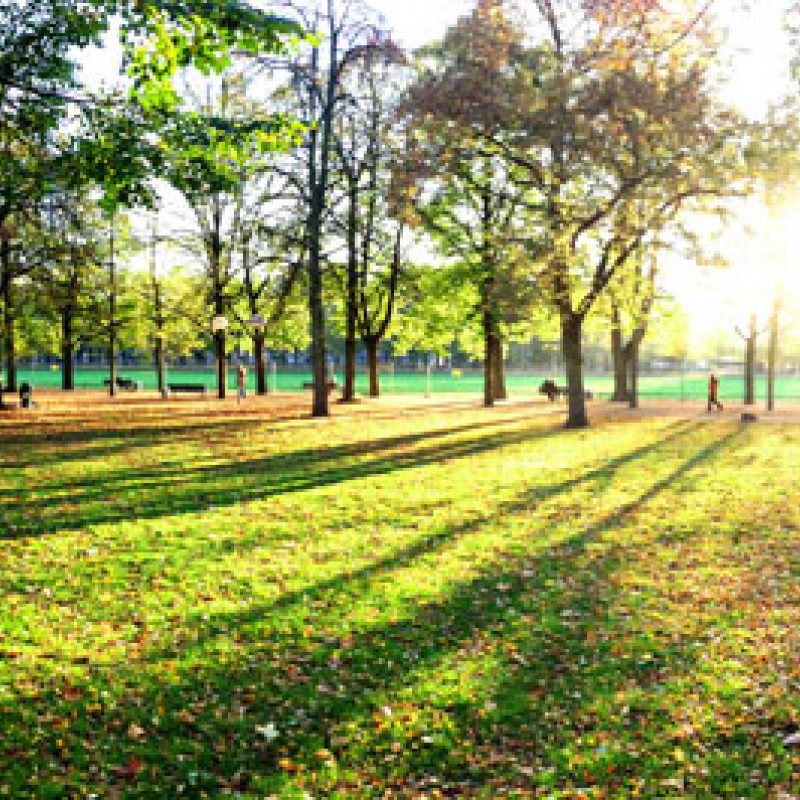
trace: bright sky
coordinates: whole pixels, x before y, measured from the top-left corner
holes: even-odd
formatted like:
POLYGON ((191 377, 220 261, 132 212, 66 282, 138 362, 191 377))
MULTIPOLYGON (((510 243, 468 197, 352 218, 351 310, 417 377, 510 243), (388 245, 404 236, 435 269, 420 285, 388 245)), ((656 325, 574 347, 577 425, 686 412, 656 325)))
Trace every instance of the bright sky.
MULTIPOLYGON (((671 264, 667 287, 679 300, 691 318, 694 337, 699 337, 713 330, 733 330, 738 325, 743 327, 750 314, 756 312, 764 321, 773 303, 777 285, 800 302, 800 272, 791 268, 792 253, 800 253, 800 207, 786 209, 782 215, 769 214, 761 198, 754 198, 742 207, 739 217, 730 221, 715 248, 730 261, 730 266, 724 269, 698 269, 693 263, 671 264)), ((760 0, 748 11, 728 10, 725 17, 730 30, 730 46, 737 52, 729 86, 729 100, 753 117, 761 117, 790 83, 789 65, 791 53, 782 25, 788 0, 760 0)), ((720 10, 738 5, 734 0, 716 0, 720 10)))
MULTIPOLYGON (((698 269, 693 263, 670 263, 667 287, 679 300, 691 317, 695 335, 700 336, 719 326, 732 328, 746 318, 753 303, 762 314, 771 302, 773 288, 778 277, 774 267, 781 261, 781 280, 786 289, 797 296, 800 305, 800 269, 792 270, 786 254, 800 253, 800 205, 782 220, 772 220, 769 248, 765 246, 766 234, 763 228, 751 236, 744 231, 744 220, 770 222, 760 202, 748 204, 742 215, 742 222, 732 222, 717 248, 730 259, 732 265, 727 271, 698 269), (780 252, 780 258, 766 258, 767 251, 780 252), (776 231, 784 230, 783 241, 776 243, 776 231)), ((730 30, 730 44, 735 54, 727 98, 753 117, 760 117, 788 84, 789 49, 782 27, 782 17, 789 0, 754 0, 749 11, 740 9, 741 0, 716 0, 717 11, 730 30)), ((440 37, 449 25, 472 8, 475 0, 373 0, 372 6, 382 14, 400 45, 412 48, 440 37)), ((114 80, 118 64, 118 48, 111 47, 84 55, 84 78, 92 87, 114 80)))

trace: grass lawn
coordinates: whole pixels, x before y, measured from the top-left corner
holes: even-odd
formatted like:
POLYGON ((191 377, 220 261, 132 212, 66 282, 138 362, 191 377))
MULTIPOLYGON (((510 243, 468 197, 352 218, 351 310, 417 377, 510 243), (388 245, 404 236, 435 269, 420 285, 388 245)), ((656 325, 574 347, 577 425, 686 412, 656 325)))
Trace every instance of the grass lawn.
POLYGON ((338 797, 789 798, 800 792, 800 750, 782 744, 800 725, 800 485, 800 427, 778 424, 751 427, 673 418, 602 421, 586 432, 565 432, 543 403, 487 411, 465 405, 405 411, 392 404, 365 404, 324 421, 202 402, 165 405, 124 402, 92 410, 57 408, 30 417, 0 416, 0 597, 0 798, 338 797))

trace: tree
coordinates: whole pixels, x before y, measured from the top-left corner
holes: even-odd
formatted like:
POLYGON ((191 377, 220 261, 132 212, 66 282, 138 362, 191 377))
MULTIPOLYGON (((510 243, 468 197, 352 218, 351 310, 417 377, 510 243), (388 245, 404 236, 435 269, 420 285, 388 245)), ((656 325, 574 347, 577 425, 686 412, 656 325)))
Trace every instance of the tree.
MULTIPOLYGON (((559 316, 568 387, 568 427, 588 425, 583 384, 582 330, 584 322, 611 281, 640 245, 649 229, 675 210, 701 205, 703 197, 731 193, 741 175, 742 129, 739 118, 716 99, 709 66, 715 54, 703 13, 687 19, 666 14, 657 4, 609 0, 587 4, 534 0, 530 4, 533 45, 520 50, 504 70, 491 73, 494 125, 474 134, 514 167, 510 172, 533 200, 517 237, 525 241, 532 275, 540 295, 559 316)), ((455 124, 468 125, 472 113, 469 102, 455 102, 448 113, 455 124)))
POLYGON ((75 389, 74 358, 81 338, 89 334, 93 324, 88 309, 92 301, 91 292, 98 284, 102 258, 100 251, 101 227, 102 221, 90 200, 62 191, 49 196, 43 211, 49 237, 49 257, 34 276, 36 282, 43 290, 38 307, 47 314, 54 313, 57 319, 58 332, 57 339, 62 365, 62 389, 68 392, 75 389))
POLYGON ((130 271, 120 268, 128 260, 136 245, 131 235, 129 218, 119 212, 110 216, 102 215, 101 226, 105 235, 98 241, 99 269, 96 274, 96 282, 91 291, 92 339, 107 346, 109 358, 109 396, 114 397, 117 392, 117 360, 124 337, 133 339, 131 328, 138 321, 136 298, 132 285, 134 277, 130 271))
POLYGON ((569 390, 569 426, 587 425, 582 378, 581 330, 586 317, 619 270, 641 246, 648 232, 659 228, 663 219, 707 196, 718 196, 730 191, 739 169, 738 119, 715 100, 708 73, 709 56, 695 18, 688 24, 672 25, 656 7, 623 8, 626 4, 596 4, 582 19, 590 34, 570 43, 566 18, 549 0, 541 0, 535 4, 548 39, 548 48, 538 48, 536 62, 544 69, 543 90, 531 93, 534 103, 523 116, 532 134, 525 149, 511 148, 509 154, 523 166, 529 179, 538 185, 542 195, 547 251, 542 253, 541 280, 560 316, 569 390))
POLYGON ((503 345, 503 322, 519 312, 528 300, 525 282, 513 269, 519 265, 511 256, 515 216, 524 209, 524 191, 514 185, 511 173, 513 165, 500 157, 492 142, 502 136, 505 122, 512 115, 513 85, 507 77, 521 49, 523 33, 505 14, 503 0, 479 0, 472 14, 463 18, 447 32, 442 44, 425 48, 420 55, 421 73, 409 91, 408 110, 414 119, 415 136, 405 166, 419 216, 445 255, 459 260, 464 268, 463 277, 479 286, 479 308, 484 340, 484 404, 488 406, 505 397, 503 345), (496 80, 505 92, 487 92, 485 88, 496 80))
POLYGON ((93 106, 93 100, 80 93, 75 83, 74 52, 81 48, 98 43, 115 18, 122 19, 121 36, 126 46, 128 68, 134 80, 130 95, 147 108, 165 113, 178 103, 172 80, 178 69, 193 66, 206 74, 223 71, 230 65, 231 53, 236 51, 256 55, 284 52, 288 38, 305 35, 296 22, 256 8, 239 0, 222 0, 212 3, 201 0, 106 0, 78 5, 71 0, 39 0, 34 5, 22 0, 6 0, 0 10, 0 120, 7 121, 28 105, 35 105, 50 114, 49 128, 56 125, 66 104, 93 106))
POLYGON ((463 280, 459 263, 433 265, 414 265, 408 269, 407 280, 402 283, 396 303, 398 312, 394 317, 392 331, 393 348, 396 353, 403 354, 413 351, 422 351, 444 357, 448 355, 455 341, 472 356, 482 353, 481 335, 473 336, 475 311, 479 304, 478 289, 470 282, 463 280))
POLYGON ((157 374, 157 387, 160 394, 164 395, 167 390, 165 371, 165 331, 167 319, 163 283, 158 274, 158 240, 157 225, 153 224, 150 247, 149 283, 150 287, 151 313, 150 318, 154 326, 154 341, 155 347, 154 358, 157 374))
MULTIPOLYGON (((186 92, 192 98, 197 114, 163 131, 162 139, 168 149, 167 166, 163 176, 180 195, 191 211, 195 228, 181 236, 182 245, 202 262, 207 281, 209 303, 213 317, 226 317, 232 313, 235 296, 234 283, 237 257, 243 253, 243 240, 252 235, 252 226, 245 219, 247 204, 253 202, 246 192, 258 190, 249 184, 268 167, 267 160, 275 143, 271 141, 266 149, 257 126, 245 137, 246 119, 253 119, 254 106, 246 97, 246 81, 239 71, 226 74, 218 88, 207 82, 205 98, 201 98, 187 86, 186 92), (214 127, 208 122, 212 119, 228 119, 231 128, 214 127)), ((227 337, 224 328, 214 331, 217 364, 218 397, 224 399, 227 392, 227 337)))
MULTIPOLYGON (((223 70, 230 62, 231 50, 261 55, 284 51, 287 38, 303 34, 295 23, 232 0, 211 4, 197 0, 179 3, 155 0, 121 0, 77 5, 66 0, 43 0, 32 5, 22 0, 9 0, 0 10, 0 216, 2 306, 6 355, 11 388, 15 385, 13 292, 21 261, 14 262, 11 234, 51 184, 65 181, 72 190, 93 180, 104 188, 103 206, 112 215, 120 206, 149 198, 148 185, 154 168, 160 163, 161 151, 145 133, 158 134, 166 124, 191 126, 176 113, 177 99, 171 80, 179 68, 193 65, 206 72, 223 70), (120 14, 130 73, 134 80, 129 100, 118 96, 95 99, 81 92, 76 82, 75 50, 97 42, 116 14, 120 14), (65 149, 70 169, 63 169, 63 159, 54 158, 55 130, 69 108, 83 119, 86 134, 65 149)), ((267 148, 285 130, 285 120, 268 119, 249 124, 267 148)))
POLYGON ((357 338, 359 332, 366 347, 369 367, 371 398, 380 396, 378 353, 379 343, 386 335, 392 321, 403 259, 403 236, 409 209, 407 199, 394 180, 401 147, 404 142, 403 121, 400 114, 397 66, 403 62, 394 51, 389 49, 368 54, 352 71, 345 84, 349 101, 336 127, 337 175, 341 180, 345 202, 341 205, 342 213, 332 221, 344 237, 347 256, 345 304, 345 378, 343 401, 354 400, 357 338))
POLYGON ((326 331, 326 308, 323 286, 323 271, 325 264, 324 241, 333 202, 331 188, 333 177, 337 127, 348 102, 346 79, 350 69, 376 52, 390 52, 396 49, 378 27, 374 16, 361 2, 340 2, 325 0, 300 10, 292 3, 284 4, 296 13, 304 29, 317 31, 326 38, 322 41, 311 42, 290 64, 290 82, 298 115, 306 124, 307 132, 299 153, 305 174, 302 192, 304 211, 307 261, 306 265, 313 379, 313 416, 327 416, 329 412, 326 331))
POLYGON ((206 285, 204 281, 181 266, 173 265, 167 268, 159 256, 165 249, 168 239, 160 237, 154 224, 149 239, 149 255, 147 271, 133 275, 133 288, 136 307, 135 314, 140 324, 135 328, 133 342, 137 348, 144 350, 152 348, 158 388, 162 393, 167 387, 167 358, 187 356, 204 346, 204 334, 207 329, 206 285))
MULTIPOLYGON (((302 268, 305 262, 305 242, 295 203, 286 193, 286 187, 278 174, 268 168, 259 178, 256 190, 247 192, 248 183, 243 180, 240 187, 239 196, 242 207, 238 215, 242 229, 239 244, 240 293, 242 297, 244 314, 238 315, 239 324, 252 336, 256 366, 256 387, 259 396, 267 393, 265 349, 268 342, 287 334, 292 319, 305 318, 298 306, 298 289, 302 289, 302 268), (288 323, 282 332, 278 329, 282 322, 288 323)), ((290 337, 298 343, 305 338, 296 333, 290 337)))

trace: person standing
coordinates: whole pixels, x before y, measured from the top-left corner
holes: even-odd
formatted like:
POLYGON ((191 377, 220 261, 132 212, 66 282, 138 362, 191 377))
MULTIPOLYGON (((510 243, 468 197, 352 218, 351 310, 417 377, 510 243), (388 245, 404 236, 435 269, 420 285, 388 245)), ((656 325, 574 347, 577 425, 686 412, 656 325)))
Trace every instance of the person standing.
POLYGON ((710 375, 708 387, 708 404, 707 409, 709 413, 714 405, 718 411, 723 411, 723 404, 718 400, 719 382, 715 374, 710 375))
POLYGON ((239 403, 246 398, 247 369, 243 364, 239 364, 237 371, 237 402, 239 403))

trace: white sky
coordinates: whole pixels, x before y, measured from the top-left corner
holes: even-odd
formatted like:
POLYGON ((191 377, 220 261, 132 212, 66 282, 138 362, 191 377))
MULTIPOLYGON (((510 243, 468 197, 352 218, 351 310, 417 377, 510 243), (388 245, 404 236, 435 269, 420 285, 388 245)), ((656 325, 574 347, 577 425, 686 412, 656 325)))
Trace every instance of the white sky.
MULTIPOLYGON (((720 244, 720 249, 728 254, 732 264, 727 273, 716 270, 702 270, 689 263, 669 263, 667 286, 691 316, 695 335, 701 335, 714 328, 731 328, 748 315, 753 295, 758 294, 761 307, 767 302, 765 286, 774 284, 773 264, 765 257, 760 235, 748 236, 742 232, 742 224, 733 223, 720 244)), ((741 0, 716 0, 717 11, 730 30, 730 44, 734 55, 727 98, 751 116, 760 117, 788 84, 788 66, 790 54, 782 26, 782 15, 789 0, 753 0, 750 10, 741 10, 741 0)), ((474 0, 372 0, 373 7, 384 16, 398 43, 410 49, 440 37, 449 26, 474 6, 474 0)), ((116 82, 119 62, 119 51, 110 36, 110 45, 102 50, 83 54, 84 78, 91 87, 116 82)), ((784 262, 782 279, 796 289, 800 299, 800 270, 794 270, 784 262)), ((782 250, 800 253, 800 233, 782 250)), ((762 208, 750 206, 743 216, 764 219, 762 208)), ((800 208, 794 212, 798 224, 789 224, 789 230, 800 229, 800 208)))

